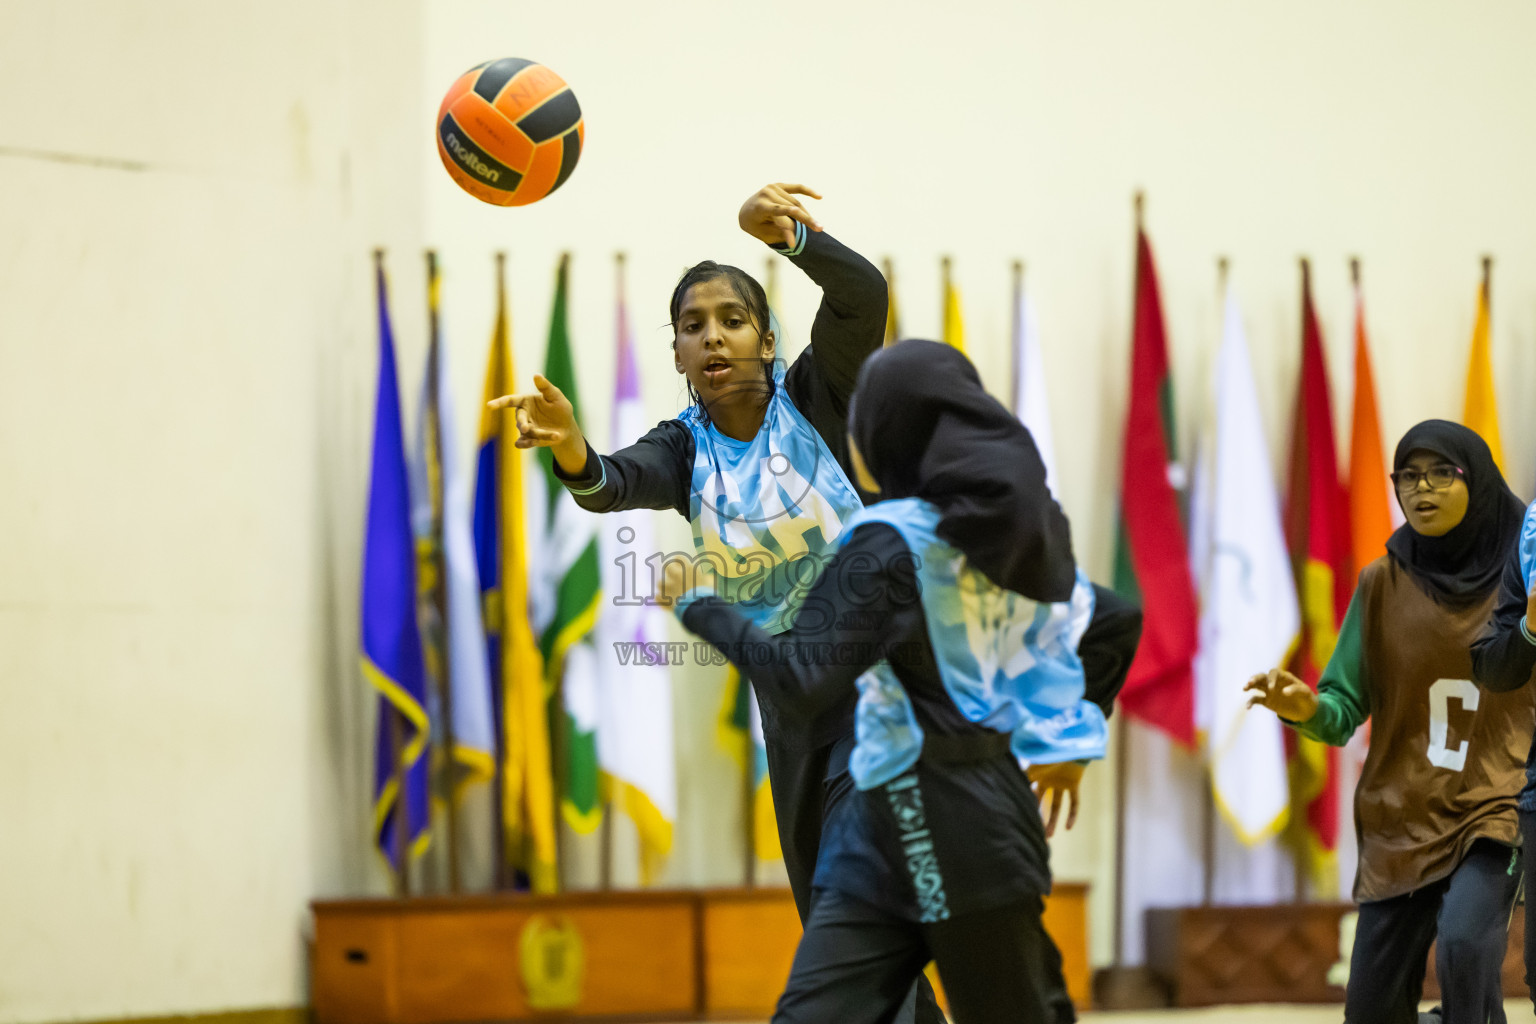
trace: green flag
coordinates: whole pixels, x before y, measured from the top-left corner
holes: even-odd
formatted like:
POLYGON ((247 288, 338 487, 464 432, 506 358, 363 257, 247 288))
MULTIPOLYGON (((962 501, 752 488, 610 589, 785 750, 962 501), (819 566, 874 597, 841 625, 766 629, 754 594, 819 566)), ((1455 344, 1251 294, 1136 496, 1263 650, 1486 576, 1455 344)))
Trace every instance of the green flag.
MULTIPOLYGON (((556 475, 551 449, 541 448, 538 455, 544 471, 545 499, 533 514, 543 516, 538 626, 548 688, 561 698, 551 704, 562 814, 577 832, 590 833, 602 819, 596 737, 597 710, 596 687, 598 666, 592 633, 599 604, 600 579, 594 515, 579 508, 556 475)), ((577 423, 582 421, 567 321, 568 253, 559 260, 544 374, 570 400, 577 423)))

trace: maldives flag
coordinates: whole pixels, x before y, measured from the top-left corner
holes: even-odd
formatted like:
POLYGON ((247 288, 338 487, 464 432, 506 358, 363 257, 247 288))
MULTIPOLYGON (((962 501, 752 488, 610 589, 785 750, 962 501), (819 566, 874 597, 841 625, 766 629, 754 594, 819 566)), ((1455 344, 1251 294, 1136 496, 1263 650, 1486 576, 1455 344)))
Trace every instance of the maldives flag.
MULTIPOLYGON (((1332 651, 1354 587, 1350 569, 1351 533, 1346 493, 1339 480, 1330 396, 1320 329, 1311 296, 1309 263, 1302 261, 1302 359, 1291 441, 1285 533, 1295 571, 1301 610, 1301 630, 1288 668, 1315 689, 1332 651)), ((1292 820, 1301 825, 1301 851, 1316 895, 1329 896, 1337 890, 1336 852, 1338 833, 1337 749, 1290 732, 1292 820)))
POLYGON ((1192 750, 1195 744, 1193 661, 1197 646, 1197 605, 1187 557, 1187 546, 1175 486, 1173 403, 1165 329, 1155 267, 1148 239, 1138 224, 1131 378, 1121 477, 1121 519, 1115 560, 1115 590, 1140 602, 1144 618, 1141 642, 1118 701, 1126 713, 1168 733, 1178 743, 1192 750))

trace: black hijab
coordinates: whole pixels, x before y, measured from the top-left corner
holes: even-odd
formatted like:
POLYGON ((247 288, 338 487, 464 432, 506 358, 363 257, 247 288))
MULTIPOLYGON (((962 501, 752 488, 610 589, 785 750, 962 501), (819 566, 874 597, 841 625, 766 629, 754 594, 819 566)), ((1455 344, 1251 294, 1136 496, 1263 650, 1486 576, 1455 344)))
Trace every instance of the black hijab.
POLYGON ((1075 577, 1069 522, 1047 490, 1044 465, 1028 429, 984 390, 975 369, 963 353, 947 345, 925 340, 904 340, 874 354, 862 365, 850 408, 849 430, 868 469, 881 488, 878 498, 922 497, 942 510, 937 533, 997 585, 1038 601, 1065 601, 1071 596, 1075 577))
POLYGON ((1403 469, 1414 450, 1433 452, 1463 471, 1469 494, 1466 514, 1460 523, 1441 537, 1421 536, 1406 524, 1398 528, 1386 543, 1388 552, 1430 596, 1440 603, 1458 608, 1476 604, 1498 585, 1504 563, 1517 540, 1524 514, 1524 505, 1511 491, 1494 461, 1488 445, 1474 430, 1446 420, 1426 420, 1412 427, 1399 442, 1394 457, 1394 470, 1403 469))

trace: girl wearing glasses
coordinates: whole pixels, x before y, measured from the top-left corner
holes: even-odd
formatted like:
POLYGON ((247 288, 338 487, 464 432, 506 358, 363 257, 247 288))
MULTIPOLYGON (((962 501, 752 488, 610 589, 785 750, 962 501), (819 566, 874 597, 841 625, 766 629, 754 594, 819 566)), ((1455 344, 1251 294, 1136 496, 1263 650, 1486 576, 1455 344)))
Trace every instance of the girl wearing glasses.
POLYGON ((1516 545, 1523 511, 1478 434, 1459 424, 1430 419, 1411 428, 1397 446, 1392 477, 1406 523, 1389 538, 1386 555, 1364 567, 1317 693, 1289 672, 1278 668, 1249 680, 1250 705, 1264 705, 1307 737, 1342 746, 1367 717, 1374 718, 1372 740, 1354 800, 1359 860, 1354 896, 1360 908, 1344 1012, 1348 1024, 1415 1024, 1430 944, 1438 938, 1436 964, 1445 1024, 1504 1024, 1500 974, 1520 872, 1519 832, 1516 807, 1536 713, 1536 694, 1530 687, 1508 694, 1485 693, 1474 684, 1470 648, 1491 615, 1505 563, 1516 545))

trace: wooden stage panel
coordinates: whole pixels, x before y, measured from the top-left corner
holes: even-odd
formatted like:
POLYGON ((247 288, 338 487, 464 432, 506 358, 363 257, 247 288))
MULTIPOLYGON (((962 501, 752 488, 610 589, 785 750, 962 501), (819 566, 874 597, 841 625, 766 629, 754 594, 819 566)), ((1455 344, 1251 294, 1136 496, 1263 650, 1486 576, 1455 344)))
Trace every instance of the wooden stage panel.
POLYGON ((1063 958, 1063 972, 1070 997, 1080 1011, 1091 1007, 1092 971, 1088 956, 1087 885, 1082 883, 1058 883, 1054 885, 1052 895, 1046 899, 1042 920, 1046 930, 1058 946, 1063 958))
POLYGON ((394 917, 382 914, 324 913, 317 911, 315 917, 315 938, 311 956, 312 1003, 316 1019, 331 1024, 377 1024, 395 1019, 394 988, 397 975, 394 958, 394 917))
POLYGON ((734 1017, 761 1018, 774 1007, 786 981, 802 929, 793 900, 782 890, 717 891, 704 901, 701 942, 705 967, 704 1014, 713 1020, 734 1017))
MULTIPOLYGON (((714 889, 570 894, 547 897, 512 894, 384 900, 316 901, 312 963, 312 1000, 316 1024, 431 1024, 552 1019, 721 1020, 769 1018, 785 982, 802 930, 788 889, 714 889)), ((1045 922, 1062 951, 1068 990, 1081 1008, 1089 1002, 1085 885, 1061 883, 1046 904, 1045 922)))
POLYGON ((530 926, 559 929, 570 927, 579 945, 579 953, 565 949, 531 951, 551 975, 560 975, 579 959, 579 1011, 584 1015, 689 1015, 694 1004, 693 910, 685 902, 647 906, 564 907, 540 913, 508 909, 463 913, 448 912, 415 914, 399 923, 398 958, 414 967, 400 979, 398 1024, 432 1024, 443 1019, 443 1008, 450 1005, 462 1020, 525 1019, 540 1012, 530 1004, 525 982, 523 940, 530 926), (549 961, 572 959, 572 964, 549 961))

